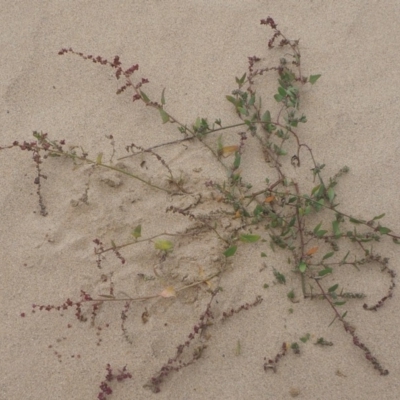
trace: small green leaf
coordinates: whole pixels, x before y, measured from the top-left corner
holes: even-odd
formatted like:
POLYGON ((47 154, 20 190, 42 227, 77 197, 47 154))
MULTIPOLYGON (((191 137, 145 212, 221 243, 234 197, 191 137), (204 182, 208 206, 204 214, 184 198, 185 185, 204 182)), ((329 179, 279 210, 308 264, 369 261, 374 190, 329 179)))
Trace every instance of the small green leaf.
POLYGON ((243 234, 241 235, 240 236, 240 240, 244 242, 251 243, 257 242, 260 238, 260 236, 258 235, 243 234))
POLYGON ((315 227, 313 231, 315 235, 316 233, 317 235, 317 233, 319 230, 322 224, 322 222, 320 223, 315 227))
POLYGON ((159 110, 163 123, 165 123, 169 122, 169 115, 161 108, 159 108, 159 110))
POLYGON ((324 236, 325 232, 326 233, 328 232, 325 230, 321 230, 317 232, 316 235, 316 236, 320 238, 324 236))
POLYGON ((261 253, 261 257, 267 257, 266 253, 262 252, 261 253))
POLYGON ((173 249, 173 244, 171 241, 165 240, 157 240, 154 244, 156 249, 165 251, 169 251, 173 249))
POLYGON ((377 220, 383 218, 385 215, 385 213, 382 214, 373 218, 373 220, 377 220))
POLYGON ((307 334, 300 338, 300 340, 304 343, 305 343, 310 339, 310 335, 308 332, 307 334))
POLYGON ((319 192, 319 190, 321 186, 322 185, 319 185, 315 186, 312 190, 311 194, 314 195, 318 190, 319 192))
POLYGON ((284 97, 280 96, 282 95, 276 94, 275 93, 274 98, 277 102, 281 102, 284 97))
POLYGON ((335 195, 334 191, 332 187, 330 187, 327 192, 327 195, 330 202, 332 202, 335 196, 335 195))
POLYGON ((387 234, 392 231, 389 228, 380 226, 379 225, 378 229, 381 234, 387 234))
POLYGON ((339 222, 336 220, 332 222, 332 226, 335 237, 335 238, 339 238, 341 235, 341 233, 339 227, 339 222))
POLYGON ((240 79, 236 77, 235 80, 236 78, 236 82, 239 86, 243 85, 244 82, 246 77, 246 73, 244 73, 244 74, 240 79))
POLYGON ((150 101, 150 100, 146 94, 140 90, 140 93, 142 98, 145 103, 149 103, 150 101))
POLYGON ((321 76, 321 74, 316 74, 318 75, 310 75, 309 80, 310 83, 312 84, 316 83, 316 82, 321 76))
POLYGON ((328 289, 329 294, 330 293, 331 293, 335 291, 338 287, 340 285, 336 284, 332 286, 328 289))
POLYGON ((288 229, 294 226, 294 225, 296 221, 296 217, 294 216, 293 216, 290 221, 287 227, 288 229))
POLYGON ((340 306, 346 304, 346 301, 336 301, 338 302, 334 302, 334 305, 340 306))
POLYGON ((320 276, 324 276, 328 274, 332 273, 333 270, 331 269, 333 268, 327 267, 323 270, 319 271, 318 275, 320 276))
POLYGON ((365 222, 365 221, 360 220, 352 218, 352 217, 349 218, 350 222, 357 224, 359 224, 365 222))
POLYGON ((228 95, 227 94, 226 99, 230 102, 236 107, 238 104, 238 103, 237 99, 232 96, 228 95))
POLYGON ((330 252, 326 254, 325 254, 323 258, 321 259, 324 260, 325 260, 333 256, 334 254, 334 252, 330 252))
POLYGON ((305 272, 307 268, 307 264, 303 261, 301 263, 300 261, 299 268, 298 266, 300 272, 303 273, 305 272))
POLYGON ((248 103, 249 106, 253 106, 255 102, 255 94, 252 94, 252 95, 248 103))
POLYGON ((137 238, 141 237, 141 225, 138 225, 138 226, 134 228, 134 229, 131 233, 133 237, 137 238))
POLYGON ((165 87, 162 92, 161 99, 161 104, 164 105, 166 104, 165 99, 164 92, 165 94, 165 87))
POLYGON ((261 119, 263 122, 267 123, 267 124, 271 122, 271 118, 270 111, 266 110, 261 119))
POLYGON ((278 87, 278 91, 279 95, 282 95, 280 96, 285 97, 287 94, 286 90, 282 87, 280 87, 282 86, 278 87))
POLYGON ((295 296, 294 290, 290 290, 292 291, 288 292, 287 297, 291 300, 292 300, 296 297, 295 296))
POLYGON ((347 311, 343 313, 341 317, 341 318, 345 318, 348 312, 347 311))
POLYGON ((286 284, 286 280, 285 276, 276 270, 274 268, 274 275, 276 279, 278 282, 278 283, 282 284, 286 284))
POLYGON ((286 155, 287 153, 288 152, 284 150, 275 144, 273 145, 274 149, 274 151, 277 155, 281 156, 279 155, 286 155))
POLYGON ((235 153, 235 159, 233 165, 234 169, 238 169, 240 165, 241 159, 241 157, 238 151, 236 152, 235 153))
POLYGON ((341 262, 344 263, 345 262, 347 258, 350 253, 350 252, 349 250, 341 262))
POLYGON ((243 115, 248 116, 249 114, 248 110, 242 107, 238 107, 238 109, 239 113, 243 115))
POLYGON ((230 257, 234 255, 236 253, 237 247, 236 245, 230 247, 223 253, 225 257, 230 257))

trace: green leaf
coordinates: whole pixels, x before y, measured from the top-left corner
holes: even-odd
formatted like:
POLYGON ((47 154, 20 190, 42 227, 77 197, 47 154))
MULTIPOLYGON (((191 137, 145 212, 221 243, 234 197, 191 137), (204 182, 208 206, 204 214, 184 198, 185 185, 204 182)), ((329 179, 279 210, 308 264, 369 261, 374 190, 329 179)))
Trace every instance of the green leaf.
POLYGON ((387 234, 392 231, 389 228, 380 226, 379 225, 378 229, 381 234, 387 234))
POLYGON ((316 185, 318 186, 315 186, 312 190, 311 194, 314 195, 315 193, 316 192, 320 189, 321 185, 316 185))
POLYGON ((140 90, 140 93, 142 98, 145 103, 149 103, 150 101, 150 100, 146 94, 140 90))
POLYGON ((274 152, 278 155, 286 155, 287 153, 288 152, 284 150, 275 144, 273 144, 274 152))
POLYGON ((330 187, 327 192, 327 195, 330 202, 332 202, 335 196, 335 195, 334 191, 332 187, 330 187))
POLYGON ((165 251, 169 251, 173 249, 173 244, 171 241, 165 240, 157 240, 154 244, 156 249, 165 251))
POLYGON ((284 97, 280 96, 282 95, 276 94, 275 93, 274 98, 277 102, 281 102, 284 97))
POLYGON ((328 289, 329 294, 330 293, 331 293, 335 291, 338 287, 340 285, 336 284, 332 286, 328 289))
POLYGON ((267 257, 266 253, 262 252, 261 253, 261 257, 267 257))
POLYGON ((312 84, 316 83, 316 82, 321 76, 321 74, 316 74, 318 75, 310 75, 309 80, 310 83, 312 84))
POLYGON ((321 230, 317 232, 316 235, 316 236, 320 238, 324 236, 327 231, 325 230, 321 230))
POLYGON ((306 206, 306 208, 301 208, 300 206, 299 211, 300 216, 309 215, 311 213, 311 209, 312 210, 310 206, 306 206))
POLYGON ((243 85, 244 82, 246 77, 246 73, 244 73, 244 74, 240 79, 236 77, 235 80, 236 78, 236 82, 239 86, 243 85))
POLYGON ((243 115, 248 116, 249 114, 248 110, 242 107, 238 107, 238 109, 239 113, 243 115))
POLYGON ((279 95, 282 95, 280 96, 285 97, 287 95, 287 91, 282 87, 280 87, 282 86, 278 87, 278 91, 279 95))
POLYGON ((165 94, 165 87, 162 92, 161 99, 161 104, 164 105, 166 104, 165 99, 164 92, 165 94))
POLYGON ((257 242, 260 238, 260 236, 258 235, 243 234, 241 235, 240 236, 240 240, 244 242, 251 243, 257 242))
POLYGON ((400 244, 400 242, 397 238, 393 238, 393 242, 396 244, 400 244))
POLYGON ((293 216, 289 223, 287 227, 288 229, 294 226, 296 219, 296 218, 297 217, 293 216))
POLYGON ((339 227, 339 222, 336 220, 332 222, 332 226, 335 237, 335 238, 339 238, 341 235, 341 233, 339 227))
POLYGON ((291 300, 292 300, 296 297, 295 296, 294 290, 290 290, 292 291, 288 292, 287 297, 291 300))
POLYGON ((352 217, 349 218, 350 222, 357 224, 359 224, 365 222, 365 221, 360 220, 352 218, 352 217))
POLYGON ((308 332, 307 334, 300 338, 300 340, 304 343, 305 343, 310 339, 310 335, 308 332))
POLYGON ((137 239, 137 238, 141 237, 141 225, 138 225, 138 226, 134 228, 134 229, 131 233, 131 235, 137 239))
POLYGON ((271 118, 270 111, 267 110, 262 116, 261 120, 266 123, 270 123, 271 122, 271 118))
POLYGON ((228 95, 227 94, 226 99, 230 102, 236 107, 237 107, 238 103, 237 99, 232 96, 228 95))
POLYGON ((313 231, 315 235, 316 234, 317 236, 317 233, 319 230, 322 224, 322 222, 320 223, 315 227, 313 231))
POLYGON ((255 102, 255 94, 252 94, 252 95, 248 103, 249 106, 253 106, 255 102))
POLYGON ((307 268, 307 264, 303 261, 299 264, 299 268, 298 266, 300 272, 303 273, 305 272, 307 268))
POLYGON ((234 169, 237 170, 235 169, 239 168, 241 160, 241 156, 240 156, 239 152, 235 152, 235 159, 233 165, 234 169))
POLYGON ((282 284, 286 284, 286 280, 285 276, 276 270, 274 268, 274 275, 278 282, 278 283, 282 284))
POLYGON ((373 220, 377 220, 383 218, 385 215, 385 213, 382 214, 373 218, 373 220))
POLYGON ((230 257, 234 255, 236 253, 237 247, 236 245, 230 247, 223 253, 225 257, 230 257))
POLYGON ((332 271, 332 268, 327 267, 323 270, 319 271, 318 275, 320 276, 324 276, 328 274, 332 273, 333 269, 332 271))
POLYGON ((345 318, 346 314, 347 316, 348 311, 347 311, 343 313, 341 317, 341 318, 345 318))
POLYGON ((338 302, 334 302, 334 305, 340 306, 346 304, 346 301, 336 301, 338 302))
POLYGON ((350 252, 349 250, 341 262, 344 263, 345 262, 347 258, 350 253, 350 252))
POLYGON ((330 252, 326 254, 325 254, 323 258, 321 259, 323 260, 327 259, 333 256, 334 254, 334 252, 330 252))
POLYGON ((169 122, 169 115, 161 108, 159 108, 159 110, 163 123, 169 122))

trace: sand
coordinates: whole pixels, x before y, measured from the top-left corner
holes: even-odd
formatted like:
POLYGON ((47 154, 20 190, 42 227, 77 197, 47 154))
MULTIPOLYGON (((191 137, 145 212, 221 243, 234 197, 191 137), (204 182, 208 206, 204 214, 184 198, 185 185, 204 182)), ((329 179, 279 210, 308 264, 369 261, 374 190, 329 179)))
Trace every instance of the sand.
MULTIPOLYGON (((132 240, 131 230, 141 225, 142 240, 160 234, 184 232, 197 224, 182 215, 164 212, 170 205, 204 216, 227 207, 216 201, 205 182, 221 182, 227 177, 208 150, 198 142, 162 147, 157 151, 177 176, 181 176, 190 195, 176 196, 159 191, 121 174, 62 158, 48 158, 42 166, 42 195, 48 216, 41 216, 38 202, 35 165, 29 153, 16 149, 0 151, 1 258, 0 399, 96 399, 109 362, 115 372, 126 365, 133 378, 111 383, 113 399, 374 399, 399 399, 400 350, 398 292, 376 313, 362 310, 362 303, 374 304, 386 293, 390 279, 373 264, 359 271, 347 266, 331 279, 348 291, 363 291, 368 297, 350 301, 342 308, 361 339, 390 375, 381 377, 337 320, 326 301, 302 299, 299 278, 287 264, 288 253, 270 250, 267 230, 255 231, 268 241, 241 245, 220 276, 179 292, 176 297, 159 296, 217 274, 223 262, 223 247, 214 234, 199 232, 194 235, 159 237, 174 243, 174 250, 163 261, 152 240, 121 249, 125 264, 109 252, 98 269, 93 240, 99 238, 106 247, 132 240), (210 306, 214 318, 201 339, 192 343, 193 347, 206 346, 199 360, 164 379, 157 394, 142 386, 176 353, 177 346, 185 342, 211 299, 207 290, 222 287, 210 306), (122 333, 121 316, 125 302, 106 302, 98 312, 94 325, 77 321, 73 310, 32 312, 32 305, 62 305, 68 298, 78 302, 81 289, 95 297, 109 293, 110 276, 116 298, 156 296, 146 301, 132 303, 122 333), (274 358, 284 342, 300 344, 300 356, 289 350, 275 371, 263 369, 265 359, 274 358), (223 313, 255 301, 259 295, 264 301, 223 321, 223 313), (278 284, 273 273, 274 268, 286 275, 286 285, 278 284), (313 344, 321 337, 335 344, 324 348, 313 344), (296 293, 296 304, 286 298, 290 289, 296 293)), ((101 2, 24 1, 2 2, 0 15, 1 67, 0 146, 33 140, 32 131, 47 132, 52 140, 66 140, 67 146, 80 146, 94 158, 101 152, 108 163, 113 149, 106 135, 115 137, 115 159, 128 154, 124 147, 133 144, 146 148, 183 137, 172 123, 162 124, 158 111, 132 100, 128 91, 116 97, 117 84, 112 70, 83 60, 71 54, 56 55, 64 47, 110 59, 118 54, 125 66, 140 64, 134 76, 150 80, 142 89, 157 102, 165 88, 166 109, 184 124, 193 124, 197 117, 221 118, 225 125, 239 121, 225 97, 236 87, 234 78, 247 70, 247 57, 256 55, 273 64, 280 56, 279 50, 267 51, 270 29, 259 22, 270 14, 289 38, 300 39, 303 74, 322 74, 316 85, 304 89, 302 109, 309 121, 298 132, 321 164, 325 162, 327 178, 346 164, 351 170, 336 186, 341 211, 366 220, 386 212, 382 224, 400 233, 399 172, 399 69, 400 9, 397 1, 351 1, 170 1, 144 0, 101 2)), ((126 169, 167 188, 167 170, 152 156, 148 154, 123 160, 126 169)), ((270 173, 254 141, 249 139, 242 165, 243 176, 257 186, 270 173)), ((398 247, 387 241, 374 244, 374 251, 390 258, 390 268, 397 272, 398 247)), ((291 171, 292 178, 312 186, 309 161, 291 171)), ((261 85, 270 94, 276 90, 276 75, 270 74, 261 85)), ((240 222, 227 215, 222 222, 228 231, 240 222)), ((224 138, 226 145, 234 145, 235 132, 224 138)))

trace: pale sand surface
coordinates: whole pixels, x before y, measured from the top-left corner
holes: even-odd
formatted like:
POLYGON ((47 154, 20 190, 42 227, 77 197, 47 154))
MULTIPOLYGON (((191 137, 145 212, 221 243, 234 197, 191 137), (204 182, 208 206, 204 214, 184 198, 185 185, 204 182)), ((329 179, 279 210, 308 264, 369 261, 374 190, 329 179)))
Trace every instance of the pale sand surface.
MULTIPOLYGON (((194 196, 169 197, 132 180, 85 166, 74 168, 69 160, 50 159, 44 166, 43 194, 49 215, 41 217, 34 185, 35 169, 29 154, 16 149, 0 152, 1 257, 0 270, 0 400, 95 399, 108 362, 117 369, 125 365, 134 377, 116 386, 112 399, 290 399, 298 390, 301 399, 398 399, 400 395, 399 292, 377 313, 362 311, 363 299, 347 303, 348 317, 360 336, 391 374, 381 378, 337 321, 329 327, 334 315, 324 301, 290 303, 285 295, 291 289, 300 294, 299 282, 286 263, 287 254, 272 253, 267 243, 255 243, 253 252, 239 252, 219 283, 224 289, 212 304, 216 323, 208 329, 207 349, 196 363, 168 376, 157 395, 142 387, 186 339, 209 300, 203 287, 182 292, 177 298, 153 300, 133 305, 126 325, 132 344, 123 339, 120 326, 121 303, 106 304, 99 314, 97 323, 111 325, 103 330, 99 347, 96 329, 75 320, 72 311, 61 317, 55 312, 31 314, 31 304, 59 304, 69 297, 77 299, 81 289, 97 295, 106 291, 101 275, 114 271, 115 294, 139 297, 160 292, 168 284, 179 286, 215 272, 220 246, 213 236, 194 242, 181 239, 170 260, 158 272, 164 279, 142 282, 137 274, 152 275, 159 262, 151 243, 125 250, 126 265, 109 255, 101 271, 96 267, 92 239, 124 241, 132 228, 141 223, 144 238, 162 232, 178 232, 191 224, 185 217, 164 213, 169 205, 185 207, 197 201, 194 196), (264 357, 274 357, 284 341, 292 343, 308 332, 312 337, 297 356, 290 354, 281 360, 276 373, 263 371, 264 357), (265 299, 259 306, 219 323, 223 311, 254 300, 258 294, 265 299), (273 266, 286 273, 287 286, 274 285, 273 266), (325 349, 312 344, 320 336, 335 343, 325 349), (88 204, 70 205, 88 189, 88 204), (145 325, 140 318, 146 307, 150 316, 145 325), (114 188, 107 185, 107 178, 123 184, 114 188), (260 251, 268 252, 268 257, 260 260, 260 251), (268 268, 260 272, 264 260, 268 268)), ((397 0, 317 1, 308 0, 260 1, 32 1, 3 1, 0 7, 0 91, 0 145, 31 139, 33 129, 49 133, 52 139, 65 139, 68 144, 80 145, 94 156, 102 150, 108 158, 112 150, 105 135, 114 134, 118 156, 130 142, 145 147, 182 137, 172 124, 161 125, 157 111, 132 103, 128 95, 115 96, 118 85, 111 71, 71 55, 57 56, 60 47, 71 47, 82 52, 111 58, 118 53, 126 66, 139 62, 138 76, 151 80, 144 91, 157 101, 164 87, 169 111, 183 122, 190 124, 198 117, 221 118, 225 124, 238 121, 225 97, 235 86, 234 78, 247 70, 247 55, 276 60, 279 54, 265 50, 271 30, 258 22, 270 14, 288 37, 301 39, 304 72, 323 74, 316 86, 305 90, 303 109, 309 121, 299 130, 320 163, 326 163, 328 175, 348 164, 351 172, 341 180, 337 190, 343 211, 367 219, 385 212, 383 223, 400 232, 399 171, 400 6, 397 0)), ((197 143, 187 149, 182 145, 159 150, 174 171, 188 179, 188 189, 207 195, 204 181, 225 179, 209 153, 197 143)), ((370 267, 361 273, 353 269, 342 274, 341 284, 348 290, 364 291, 370 304, 382 297, 388 285, 387 276, 370 267)), ((255 164, 257 148, 248 147, 243 168, 248 178, 262 183, 267 170, 263 163, 255 164)), ((145 157, 147 169, 139 167, 141 160, 129 161, 130 168, 165 185, 165 171, 152 157, 145 157)), ((375 248, 391 258, 391 267, 398 272, 398 248, 383 243, 375 248)), ((293 172, 293 178, 309 176, 309 164, 293 172)), ((199 208, 208 213, 216 204, 205 200, 199 208)), ((275 91, 276 76, 265 78, 275 91)))

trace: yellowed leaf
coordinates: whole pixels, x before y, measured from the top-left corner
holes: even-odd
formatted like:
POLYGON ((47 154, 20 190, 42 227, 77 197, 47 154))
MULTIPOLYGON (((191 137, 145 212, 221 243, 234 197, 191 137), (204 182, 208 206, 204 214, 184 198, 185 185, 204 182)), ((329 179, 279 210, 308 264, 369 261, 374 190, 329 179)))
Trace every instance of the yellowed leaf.
POLYGON ((284 342, 282 348, 287 351, 290 347, 288 343, 286 342, 284 342))
POLYGON ((234 218, 240 218, 241 216, 241 214, 239 210, 237 210, 235 214, 234 218))
POLYGON ((157 240, 154 244, 155 248, 159 250, 170 251, 173 249, 173 244, 171 241, 165 240, 157 240))
POLYGON ((235 145, 231 146, 226 146, 221 149, 220 152, 223 157, 227 157, 232 154, 239 150, 239 146, 238 145, 235 145))
POLYGON ((313 247, 309 249, 306 253, 307 257, 308 256, 312 255, 317 252, 318 248, 319 247, 313 247))
POLYGON ((167 287, 158 295, 165 298, 174 297, 176 296, 176 292, 174 288, 175 287, 170 286, 168 287, 167 287))
POLYGON ((96 158, 96 163, 97 165, 102 164, 102 160, 103 154, 102 152, 98 154, 96 158))
POLYGON ((267 197, 264 201, 266 202, 264 203, 270 203, 274 201, 275 200, 275 196, 271 196, 267 197))

